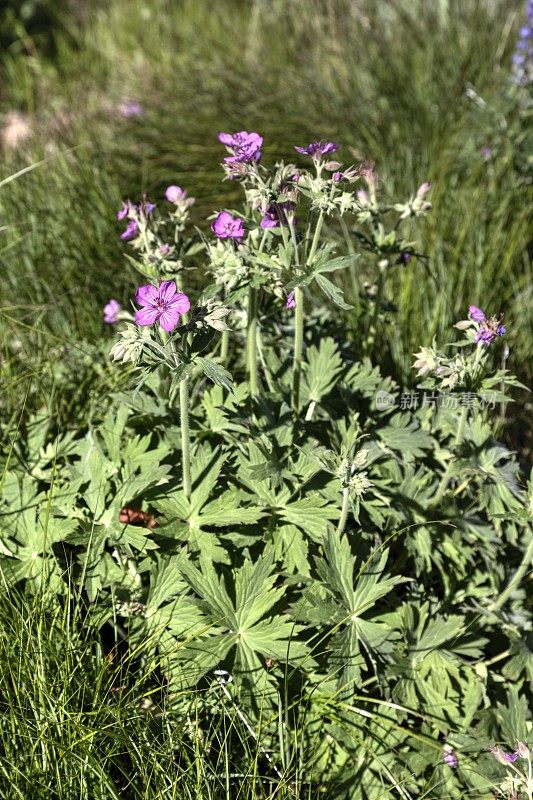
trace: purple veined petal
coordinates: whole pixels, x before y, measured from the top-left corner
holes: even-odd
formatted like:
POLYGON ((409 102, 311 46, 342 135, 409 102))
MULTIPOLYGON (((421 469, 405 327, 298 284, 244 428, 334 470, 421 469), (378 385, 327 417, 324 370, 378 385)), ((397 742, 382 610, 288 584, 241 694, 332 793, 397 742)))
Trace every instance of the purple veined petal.
POLYGON ((242 219, 238 219, 234 221, 232 226, 232 230, 231 234, 232 238, 243 238, 245 234, 244 225, 242 219))
POLYGON ((469 305, 469 316, 473 321, 478 322, 482 322, 486 320, 486 316, 484 312, 478 307, 474 305, 469 305))
POLYGON ((169 280, 167 281, 162 281, 159 288, 158 297, 159 302, 163 303, 168 304, 172 303, 177 293, 176 284, 174 280, 169 280))
POLYGON ((264 229, 268 229, 280 227, 279 219, 275 218, 275 216, 270 213, 266 213, 262 218, 260 222, 260 227, 264 229))
POLYGON ((215 223, 217 223, 221 226, 225 226, 231 224, 233 221, 233 216, 229 212, 225 211, 221 211, 216 218, 215 223))
POLYGON ((190 309, 191 304, 189 298, 186 294, 179 292, 172 300, 172 309, 174 309, 181 314, 187 313, 190 309))
POLYGON ((136 303, 142 306, 151 305, 155 305, 158 301, 159 293, 157 287, 150 284, 139 287, 136 292, 135 299, 136 303))
POLYGON ((308 148, 306 147, 295 146, 294 148, 298 153, 303 154, 308 154, 308 148))
POLYGON ((234 144, 234 136, 230 134, 222 132, 220 132, 217 137, 219 141, 223 144, 227 146, 233 146, 234 144))
POLYGON ((505 326, 503 325, 499 325, 497 328, 496 332, 498 336, 503 336, 506 332, 507 330, 505 326))
POLYGON ((288 310, 289 309, 295 308, 296 304, 295 295, 294 291, 291 291, 287 297, 285 306, 288 310))
POLYGON ((130 207, 130 203, 129 201, 127 202, 123 202, 121 207, 120 210, 116 213, 116 217, 119 221, 120 220, 124 219, 127 215, 129 211, 130 207))
POLYGON ((155 307, 145 307, 135 312, 134 319, 137 324, 141 326, 149 326, 154 324, 158 319, 161 313, 159 309, 155 307))
POLYGON ((513 763, 517 760, 519 756, 519 752, 507 753, 505 752, 503 755, 504 760, 509 763, 513 763))
POLYGON ((128 224, 125 230, 120 234, 120 238, 124 241, 128 241, 136 236, 138 232, 138 224, 135 219, 131 219, 128 224))
POLYGON ((181 315, 179 311, 175 306, 171 306, 163 311, 160 315, 159 320, 161 327, 167 332, 171 332, 179 323, 181 315))

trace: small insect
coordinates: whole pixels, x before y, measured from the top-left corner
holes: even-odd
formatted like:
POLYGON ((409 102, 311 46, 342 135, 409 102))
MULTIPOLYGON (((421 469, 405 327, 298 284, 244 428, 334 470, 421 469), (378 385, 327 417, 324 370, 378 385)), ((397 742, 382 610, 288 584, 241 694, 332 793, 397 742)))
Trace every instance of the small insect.
POLYGON ((277 661, 270 657, 267 657, 265 661, 265 665, 267 669, 270 669, 276 666, 277 666, 277 661))
POLYGON ((119 516, 119 521, 124 524, 128 524, 146 527, 151 529, 157 526, 157 521, 154 516, 147 513, 141 510, 128 507, 124 507, 120 509, 119 516))

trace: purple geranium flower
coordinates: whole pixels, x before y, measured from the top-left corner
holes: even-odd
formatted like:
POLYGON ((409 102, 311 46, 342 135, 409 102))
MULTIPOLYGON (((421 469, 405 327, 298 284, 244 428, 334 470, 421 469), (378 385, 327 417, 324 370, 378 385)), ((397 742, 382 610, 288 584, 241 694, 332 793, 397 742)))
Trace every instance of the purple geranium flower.
POLYGON ((242 239, 245 234, 243 220, 237 217, 233 217, 228 211, 221 211, 211 225, 212 232, 219 238, 224 239, 242 239))
POLYGON ((261 157, 261 147, 264 139, 257 133, 253 132, 241 131, 234 134, 230 134, 222 132, 218 135, 218 140, 227 147, 231 154, 223 160, 230 164, 235 162, 240 163, 254 161, 258 161, 261 157))
POLYGON ((287 297, 285 306, 288 310, 289 309, 295 308, 296 304, 294 291, 291 291, 287 297))
POLYGON ((180 187, 176 185, 169 185, 165 191, 165 197, 168 201, 172 203, 177 204, 184 200, 187 196, 187 192, 180 187))
POLYGON ((108 303, 105 305, 103 310, 104 314, 104 321, 108 324, 115 324, 118 320, 118 313, 120 312, 121 308, 120 304, 114 299, 110 299, 108 303))
POLYGON ((296 151, 302 154, 319 157, 335 151, 338 149, 338 144, 333 142, 315 141, 304 147, 295 146, 296 151))
POLYGON ((458 759, 456 753, 450 745, 446 744, 443 749, 443 759, 444 763, 448 765, 451 768, 456 768, 458 764, 458 759))
POLYGON ((520 756, 519 752, 517 751, 510 753, 503 751, 499 746, 495 746, 488 749, 496 759, 500 763, 505 765, 510 763, 514 763, 520 756))
POLYGON ((473 321, 478 322, 483 322, 486 320, 486 316, 484 312, 478 307, 474 305, 469 305, 469 316, 473 321))
POLYGON ((479 327, 475 336, 475 342, 478 343, 488 345, 492 343, 496 337, 503 336, 506 332, 506 327, 502 324, 503 314, 498 317, 494 316, 488 318, 483 310, 474 305, 469 305, 469 318, 475 322, 478 323, 479 327))
POLYGON ((172 331, 178 324, 181 315, 187 313, 190 308, 190 302, 187 295, 177 291, 175 281, 171 280, 161 282, 159 287, 150 284, 139 287, 136 293, 135 300, 141 307, 135 314, 135 322, 142 327, 152 325, 159 321, 162 328, 167 332, 172 331))
POLYGON ((124 219, 128 214, 132 208, 132 203, 128 199, 128 201, 123 202, 120 210, 116 214, 117 219, 120 220, 124 219))
POLYGON ((139 229, 138 223, 135 219, 131 219, 128 223, 126 228, 119 237, 125 241, 129 241, 137 236, 139 229))
MULTIPOLYGON (((265 229, 272 228, 276 228, 280 226, 280 222, 284 225, 289 225, 288 212, 293 211, 294 205, 290 202, 285 202, 283 203, 269 205, 260 223, 260 226, 265 229)), ((293 224, 297 221, 293 220, 293 224)))

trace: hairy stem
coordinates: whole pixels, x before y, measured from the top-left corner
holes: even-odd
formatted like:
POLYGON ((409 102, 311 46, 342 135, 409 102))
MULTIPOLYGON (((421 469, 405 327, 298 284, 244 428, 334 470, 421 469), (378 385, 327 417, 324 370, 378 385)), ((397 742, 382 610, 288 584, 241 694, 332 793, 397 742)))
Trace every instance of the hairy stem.
POLYGON ((379 275, 377 292, 375 300, 374 311, 368 333, 366 345, 367 352, 370 352, 375 342, 378 326, 379 317, 385 284, 385 268, 379 267, 379 275))
POLYGON ((249 382, 250 394, 257 397, 258 391, 258 371, 257 348, 257 290, 250 285, 248 295, 247 343, 246 346, 247 367, 249 382))
POLYGON ((303 350, 304 317, 303 308, 303 290, 298 286, 294 291, 295 307, 295 322, 294 343, 293 366, 292 395, 292 402, 294 417, 298 416, 300 401, 301 370, 303 350))
POLYGON ((349 509, 349 504, 350 500, 349 495, 349 488, 345 487, 343 490, 343 499, 341 511, 341 515, 338 524, 336 533, 340 535, 343 533, 347 520, 349 509))
POLYGON ((191 494, 191 479, 190 456, 189 414, 189 395, 188 378, 184 378, 179 385, 180 413, 181 436, 182 454, 182 466, 183 488, 185 494, 188 500, 190 500, 191 494))
POLYGON ((227 361, 229 348, 229 330, 222 331, 220 354, 220 359, 225 367, 227 361))

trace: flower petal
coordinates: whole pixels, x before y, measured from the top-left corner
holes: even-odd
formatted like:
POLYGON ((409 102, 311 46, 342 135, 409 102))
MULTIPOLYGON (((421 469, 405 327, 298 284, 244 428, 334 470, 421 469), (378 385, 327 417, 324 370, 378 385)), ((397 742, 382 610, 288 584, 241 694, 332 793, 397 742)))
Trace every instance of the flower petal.
POLYGON ((161 327, 167 332, 171 331, 178 325, 180 318, 180 312, 173 307, 171 307, 162 312, 159 319, 161 327))
POLYGON ((486 316, 484 312, 478 307, 474 305, 469 305, 469 317, 473 320, 477 322, 482 322, 486 320, 486 316))
POLYGON ((149 284, 138 287, 136 292, 135 299, 136 303, 142 306, 156 304, 158 300, 158 290, 156 286, 149 284))
POLYGON ((159 301, 167 304, 172 302, 177 292, 176 285, 174 280, 170 280, 168 281, 162 281, 159 288, 159 294, 158 292, 159 301))
POLYGON ((177 293, 175 297, 171 300, 171 309, 176 311, 180 314, 184 314, 188 312, 191 306, 189 297, 183 293, 177 293))
POLYGON ((136 311, 135 314, 134 319, 137 324, 141 326, 146 326, 153 325, 158 319, 161 313, 158 308, 151 308, 147 307, 136 311))
POLYGON ((233 146, 235 143, 234 135, 222 132, 220 132, 217 137, 219 141, 223 144, 227 146, 233 146))

